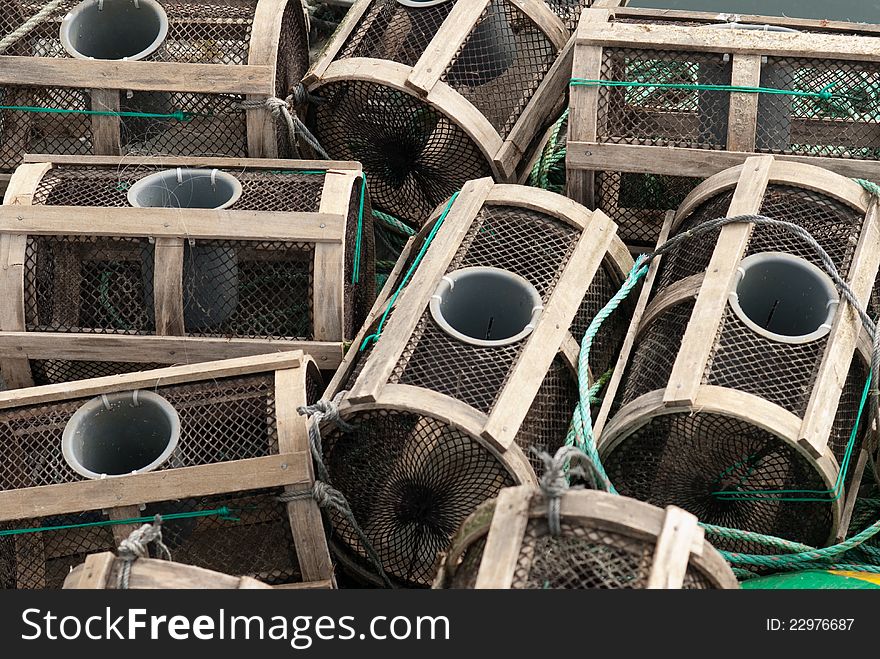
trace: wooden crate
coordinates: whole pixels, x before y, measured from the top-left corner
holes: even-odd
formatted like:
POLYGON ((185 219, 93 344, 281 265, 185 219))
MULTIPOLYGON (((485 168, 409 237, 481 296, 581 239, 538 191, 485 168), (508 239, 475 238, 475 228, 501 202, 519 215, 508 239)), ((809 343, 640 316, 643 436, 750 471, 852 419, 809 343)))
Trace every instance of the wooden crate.
MULTIPOLYGON (((563 442, 577 395, 576 367, 581 337, 593 316, 616 291, 633 263, 624 245, 616 238, 614 225, 600 212, 592 213, 561 196, 544 191, 483 180, 469 182, 454 202, 441 204, 424 230, 412 239, 364 327, 327 390, 328 399, 342 393, 340 415, 357 429, 349 434, 328 423, 323 430, 325 459, 333 484, 352 500, 355 513, 393 580, 410 585, 430 585, 436 552, 444 548, 454 528, 481 502, 495 495, 502 486, 533 482, 542 464, 531 448, 553 451, 563 442), (432 298, 449 281, 470 267, 502 267, 538 288, 544 308, 529 335, 504 345, 472 345, 444 331, 430 312, 432 298), (405 539, 409 523, 442 530, 421 537, 405 539), (425 239, 441 216, 444 220, 426 250, 425 239), (388 317, 377 342, 364 341, 378 330, 387 311, 388 317), (408 280, 405 276, 421 253, 423 257, 408 280)), ((366 575, 370 569, 359 543, 343 520, 334 520, 336 553, 349 570, 366 575)), ((594 347, 591 371, 601 376, 613 362, 618 345, 613 338, 594 347)), ((613 321, 622 336, 627 320, 626 306, 613 321)))
MULTIPOLYGON (((862 449, 870 434, 863 417, 845 474, 841 469, 869 370, 871 347, 856 312, 841 299, 832 322, 823 323, 823 331, 789 343, 754 329, 735 308, 731 297, 744 273, 744 257, 767 252, 796 256, 814 266, 821 263, 812 248, 782 229, 737 222, 687 242, 653 262, 622 351, 595 424, 599 450, 611 480, 622 494, 660 505, 676 504, 699 516, 702 521, 783 537, 816 546, 844 538, 865 460, 862 449)), ((878 269, 878 207, 861 186, 847 178, 812 166, 760 156, 707 179, 692 192, 675 214, 669 213, 660 243, 718 217, 758 213, 804 227, 822 245, 869 314, 876 314, 877 296, 872 290, 878 269)), ((765 547, 734 541, 723 548, 747 553, 767 552, 765 547)))
POLYGON ((163 538, 176 560, 212 570, 253 577, 271 584, 328 582, 333 579, 320 510, 311 496, 284 504, 277 499, 280 492, 310 492, 314 482, 306 420, 295 410, 320 396, 321 380, 314 362, 300 352, 205 363, 0 393, 0 431, 5 455, 0 480, 0 529, 54 527, 40 532, 0 535, 0 580, 6 588, 59 588, 70 570, 90 554, 113 550, 138 524, 61 528, 109 520, 130 520, 163 514, 163 538), (146 388, 169 401, 180 417, 180 437, 173 455, 155 471, 91 480, 76 474, 62 455, 62 430, 80 405, 97 396, 146 388), (227 507, 237 522, 214 516, 174 519, 172 513, 217 510, 227 507))
MULTIPOLYGON (((673 210, 700 181, 757 153, 771 153, 779 158, 820 166, 846 176, 880 179, 880 115, 867 94, 862 101, 813 99, 783 95, 697 90, 571 86, 567 160, 568 196, 590 207, 600 207, 619 224, 622 238, 630 245, 655 245, 666 210, 673 210)), ((700 27, 720 21, 717 14, 622 8, 585 11, 576 38, 573 72, 574 79, 730 85, 819 92, 830 83, 837 83, 832 91, 845 95, 858 94, 859 88, 873 89, 879 77, 877 25, 738 15, 738 23, 800 30, 800 34, 700 27)))
POLYGON ((536 487, 522 486, 502 490, 497 499, 485 503, 466 520, 455 537, 448 552, 442 556, 434 588, 522 589, 737 589, 738 582, 724 559, 705 539, 696 517, 674 506, 662 509, 631 499, 597 491, 569 490, 560 499, 561 534, 556 538, 549 534, 547 501, 536 487))
MULTIPOLYGON (((64 49, 59 35, 63 17, 79 3, 71 0, 63 4, 0 56, 0 105, 74 110, 170 114, 179 111, 193 113, 190 120, 103 115, 33 113, 16 110, 0 110, 0 175, 11 173, 25 153, 120 155, 130 153, 268 158, 291 157, 286 125, 275 120, 266 108, 243 110, 235 105, 244 101, 286 96, 308 67, 308 36, 303 6, 299 0, 242 0, 233 4, 219 0, 160 1, 169 19, 168 35, 156 51, 140 61, 71 58, 64 49)), ((42 4, 28 0, 9 0, 0 7, 0 41, 40 10, 42 4)))
POLYGON ((355 163, 276 160, 33 156, 17 170, 0 212, 5 312, 0 319, 0 368, 7 387, 16 388, 172 364, 299 349, 312 354, 323 370, 339 365, 345 344, 355 336, 375 296, 372 223, 368 200, 364 196, 360 166, 355 163), (214 168, 235 176, 245 188, 241 198, 229 209, 131 208, 125 190, 147 174, 178 167, 214 168), (217 290, 216 319, 206 324, 189 310, 206 304, 204 286, 217 290), (358 222, 362 225, 359 282, 353 284, 358 222), (221 258, 196 263, 213 248, 221 258))
MULTIPOLYGON (((267 589, 272 587, 252 578, 231 576, 205 569, 163 560, 140 558, 131 565, 129 588, 134 590, 145 589, 217 589, 234 590, 267 589)), ((123 567, 123 561, 110 552, 88 555, 83 564, 74 568, 64 582, 63 589, 117 589, 118 576, 123 567)))
POLYGON ((515 183, 518 171, 546 126, 563 107, 571 55, 560 57, 570 36, 561 19, 539 0, 479 0, 417 8, 402 6, 394 0, 359 0, 348 12, 339 29, 304 78, 309 91, 323 100, 310 107, 308 124, 330 156, 362 161, 369 176, 370 191, 376 207, 420 227, 435 207, 469 180, 493 175, 500 182, 515 183))

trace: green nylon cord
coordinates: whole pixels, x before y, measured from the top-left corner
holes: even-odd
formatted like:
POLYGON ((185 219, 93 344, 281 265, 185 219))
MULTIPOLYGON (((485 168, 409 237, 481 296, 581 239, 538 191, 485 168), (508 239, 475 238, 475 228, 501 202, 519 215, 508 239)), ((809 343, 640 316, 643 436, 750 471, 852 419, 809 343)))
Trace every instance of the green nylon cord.
POLYGON ((365 337, 358 351, 364 351, 368 345, 373 342, 378 341, 382 333, 386 320, 398 297, 420 263, 430 245, 449 213, 460 192, 460 191, 453 193, 442 214, 432 228, 416 257, 404 277, 400 284, 391 297, 377 327, 377 331, 373 334, 365 337))
POLYGON ((377 210, 373 210, 372 213, 374 218, 378 219, 381 223, 389 229, 408 237, 416 235, 416 231, 395 217, 377 210))
MULTIPOLYGON (((118 525, 152 523, 155 517, 139 517, 120 520, 106 520, 98 522, 40 527, 0 530, 0 537, 34 533, 82 528, 99 527, 118 525)), ((160 516, 163 521, 214 516, 230 521, 239 521, 239 518, 232 515, 231 509, 225 506, 218 509, 180 513, 174 513, 160 516)))
POLYGON ((559 143, 559 136, 569 117, 569 110, 566 110, 555 124, 548 140, 530 174, 529 185, 556 192, 562 192, 561 186, 551 184, 550 176, 554 169, 564 162, 566 155, 566 142, 559 143))
POLYGON ((18 111, 25 112, 51 114, 74 114, 94 116, 107 116, 164 119, 172 119, 183 122, 189 122, 194 118, 200 116, 210 116, 205 114, 199 113, 187 112, 180 110, 170 113, 153 113, 129 111, 87 110, 56 108, 50 108, 23 106, 10 106, 0 105, 0 110, 18 111))
POLYGON ((681 83, 642 82, 614 80, 571 78, 570 86, 625 88, 646 88, 680 90, 709 91, 715 91, 758 94, 772 94, 799 97, 817 98, 822 100, 843 99, 850 100, 854 98, 846 95, 835 94, 830 91, 837 83, 830 83, 817 92, 813 91, 791 90, 763 87, 681 83))
POLYGON ((362 182, 360 200, 359 204, 358 219, 355 246, 354 262, 352 280, 352 284, 358 284, 360 279, 362 244, 363 226, 365 203, 367 191, 367 185, 366 174, 362 173, 362 182))

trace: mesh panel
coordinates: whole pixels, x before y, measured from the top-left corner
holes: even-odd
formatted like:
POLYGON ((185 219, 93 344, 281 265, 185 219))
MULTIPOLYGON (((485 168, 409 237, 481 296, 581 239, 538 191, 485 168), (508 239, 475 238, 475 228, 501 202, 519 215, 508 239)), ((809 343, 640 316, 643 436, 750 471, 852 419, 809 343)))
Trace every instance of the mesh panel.
POLYGON ((762 67, 761 84, 768 87, 816 92, 832 84, 834 93, 847 98, 823 99, 777 95, 760 95, 757 128, 757 151, 769 153, 785 153, 827 157, 880 160, 878 140, 880 133, 880 117, 876 89, 880 81, 880 68, 877 64, 852 61, 769 57, 762 67))
POLYGON ((483 553, 485 549, 487 537, 484 535, 468 547, 461 560, 461 562, 455 573, 450 580, 448 588, 453 589, 475 589, 483 553))
POLYGON ((153 279, 153 246, 147 239, 121 238, 28 236, 25 257, 25 283, 24 287, 26 327, 28 331, 92 332, 98 331, 134 334, 154 331, 155 327, 150 291, 153 279))
POLYGON ((357 179, 350 200, 345 239, 345 271, 344 275, 345 299, 345 317, 343 321, 343 329, 344 339, 349 340, 353 339, 366 319, 376 298, 376 257, 374 224, 369 196, 362 188, 362 179, 357 179), (358 283, 353 283, 354 275, 357 229, 360 215, 362 225, 358 283))
MULTIPOLYGON (((232 575, 247 575, 271 584, 302 582, 285 506, 277 501, 278 490, 262 490, 149 504, 140 514, 146 517, 209 510, 228 507, 238 520, 224 520, 216 516, 162 521, 163 538, 175 561, 232 575)), ((117 544, 109 526, 101 526, 0 537, 0 588, 60 588, 71 569, 82 563, 88 554, 115 550, 117 544)), ((8 522, 0 525, 2 529, 80 524, 107 520, 105 513, 97 510, 61 516, 8 522)))
MULTIPOLYGON (((473 266, 498 267, 520 275, 533 285, 546 303, 567 263, 579 235, 576 230, 544 214, 507 206, 487 206, 482 209, 470 228, 447 272, 473 266)), ((490 411, 524 345, 523 341, 508 345, 485 347, 466 344, 446 334, 426 311, 421 319, 392 375, 392 382, 425 387, 454 397, 486 413, 490 411)))
MULTIPOLYGON (((502 464, 483 446, 467 435, 435 419, 410 413, 379 411, 357 415, 347 421, 356 425, 356 432, 346 434, 335 428, 325 438, 325 459, 333 484, 349 499, 355 517, 381 559, 385 570, 393 580, 412 586, 428 586, 434 578, 437 554, 446 549, 452 536, 464 520, 480 503, 497 495, 501 488, 512 485, 514 481, 502 464)), ((363 547, 347 521, 337 514, 331 513, 335 537, 350 558, 368 567, 363 547)))
MULTIPOLYGON (((135 182, 153 173, 164 171, 167 167, 151 166, 132 163, 123 163, 117 168, 56 165, 42 177, 36 189, 33 201, 35 205, 91 206, 111 207, 130 207, 126 193, 135 182)), ((270 170, 245 171, 229 169, 219 169, 237 178, 242 186, 242 195, 235 204, 235 210, 298 212, 318 212, 325 178, 323 174, 303 174, 292 171, 270 170)))
POLYGON ((666 175, 617 172, 596 172, 597 207, 601 209, 618 224, 618 235, 625 243, 653 247, 657 242, 667 211, 677 209, 692 190, 700 183, 701 179, 666 175))
MULTIPOLYGON (((152 389, 177 409, 181 423, 180 436, 176 450, 160 470, 260 457, 277 453, 277 432, 275 426, 274 379, 267 374, 152 389)), ((5 448, 4 460, 0 466, 0 490, 12 490, 84 480, 65 462, 61 448, 62 433, 71 416, 89 399, 77 399, 56 403, 25 406, 0 412, 0 442, 5 448)))
POLYGON ((347 81, 325 85, 314 91, 325 100, 310 107, 310 126, 316 137, 332 158, 360 161, 367 173, 371 201, 377 209, 420 226, 434 209, 469 180, 492 176, 491 167, 477 145, 455 122, 416 97, 380 84, 361 81, 347 81))
POLYGON ((197 240, 193 245, 186 243, 184 253, 184 323, 187 334, 198 336, 241 336, 251 338, 296 338, 309 341, 314 337, 312 304, 314 245, 301 243, 197 240))
POLYGON ((580 18, 582 11, 592 5, 592 0, 544 0, 553 12, 562 19, 569 33, 574 33, 580 18))
POLYGON ((460 93, 484 115, 504 139, 510 132, 556 59, 557 50, 548 38, 519 8, 507 0, 492 0, 478 22, 449 65, 441 79, 460 93))
MULTIPOLYGON (((598 114, 598 141, 605 143, 623 143, 710 149, 724 149, 726 145, 729 114, 729 96, 726 92, 651 88, 653 87, 614 88, 604 86, 599 88, 598 114)), ((731 85, 732 57, 725 63, 723 54, 711 54, 610 48, 603 50, 601 79, 634 82, 713 85, 731 85)))
POLYGON ((407 7, 400 4, 395 0, 378 0, 373 2, 343 46, 338 57, 342 58, 360 57, 391 60, 408 66, 414 66, 425 50, 448 15, 455 3, 446 3, 429 7, 407 7))
POLYGON ((30 360, 31 372, 35 387, 37 386, 88 379, 155 369, 165 367, 168 364, 128 362, 118 362, 106 361, 102 362, 49 359, 47 360, 30 360))
MULTIPOLYGON (((794 448, 771 434, 740 420, 719 415, 694 412, 656 417, 627 437, 603 459, 609 476, 621 494, 660 506, 676 505, 698 516, 701 522, 751 531, 784 538, 815 546, 826 545, 832 529, 832 503, 828 497, 810 495, 800 498, 814 498, 820 500, 800 501, 785 500, 779 497, 754 497, 739 500, 723 499, 724 493, 787 490, 824 491, 828 488, 813 464, 794 448)), ((767 553, 767 547, 743 541, 726 540, 717 543, 720 548, 746 553, 767 553)))

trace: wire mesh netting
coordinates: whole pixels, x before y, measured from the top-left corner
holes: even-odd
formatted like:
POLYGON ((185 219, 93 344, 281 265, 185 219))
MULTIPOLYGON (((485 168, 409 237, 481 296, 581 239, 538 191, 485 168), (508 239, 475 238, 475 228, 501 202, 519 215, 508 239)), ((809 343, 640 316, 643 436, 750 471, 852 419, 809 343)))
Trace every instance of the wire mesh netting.
POLYGON ((44 360, 29 360, 31 375, 35 386, 53 384, 136 372, 161 368, 168 364, 112 361, 80 361, 57 359, 46 359, 44 360))
MULTIPOLYGON (((381 559, 384 569, 393 581, 410 586, 429 586, 434 579, 437 553, 446 549, 452 536, 466 518, 479 504, 497 495, 501 488, 514 485, 513 479, 505 467, 488 449, 473 438, 437 419, 407 412, 376 411, 357 414, 345 420, 355 425, 356 432, 347 433, 335 428, 324 437, 325 461, 334 486, 348 498, 355 518, 381 559)), ((368 571, 372 571, 363 546, 347 520, 336 513, 330 512, 334 538, 345 559, 368 571)))
MULTIPOLYGON (((729 93, 714 91, 671 89, 650 87, 603 87, 599 87, 597 141, 603 143, 620 143, 712 149, 726 148, 730 103, 729 93)), ((608 48, 604 49, 600 79, 644 83, 657 83, 693 85, 730 85, 733 60, 721 54, 709 54, 654 50, 608 48)))
MULTIPOLYGON (((153 503, 143 506, 139 516, 150 517, 161 513, 163 538, 175 561, 232 575, 247 575, 273 585, 302 582, 285 505, 277 500, 280 490, 269 489, 153 503), (167 520, 168 515, 220 509, 225 506, 236 519, 209 516, 167 520)), ((45 531, 0 537, 0 588, 39 589, 59 589, 72 568, 82 563, 89 554, 115 550, 118 544, 110 525, 45 531)), ((107 511, 95 510, 63 515, 0 523, 0 530, 78 525, 107 521, 107 511)), ((134 529, 135 525, 124 525, 125 534, 134 529)))
MULTIPOLYGON (((518 275, 532 283, 545 305, 567 263, 581 232, 543 213, 509 206, 485 206, 471 225, 446 273, 473 266, 498 267, 518 275)), ((477 346, 465 343, 445 333, 427 310, 421 318, 392 374, 391 382, 424 387, 455 398, 489 414, 526 341, 498 346, 477 346)))
MULTIPOLYGON (((236 107, 245 96, 232 94, 195 94, 183 92, 129 91, 120 93, 120 111, 167 114, 182 111, 195 114, 189 122, 161 118, 125 117, 121 119, 121 143, 123 153, 164 153, 182 155, 221 155, 237 157, 247 156, 247 135, 244 111, 236 107)), ((159 0, 168 17, 168 34, 157 50, 143 59, 150 61, 177 63, 247 65, 252 36, 268 40, 272 35, 253 35, 252 26, 257 0, 188 0, 175 2, 159 0)), ((26 112, 19 110, 0 110, 0 171, 12 170, 25 152, 74 155, 92 153, 91 117, 80 114, 53 114, 26 112)), ((308 64, 308 48, 304 14, 299 2, 289 2, 280 19, 279 45, 276 66, 276 95, 283 98, 302 77, 308 64)), ((29 86, 0 86, 0 105, 75 110, 114 110, 93 103, 88 90, 29 86)), ((78 4, 78 0, 69 0, 2 54, 35 57, 70 58, 59 37, 62 18, 78 4)), ((25 0, 10 0, 0 5, 0 37, 10 33, 41 9, 42 3, 25 0)), ((283 126, 279 125, 279 156, 291 156, 283 126)))
MULTIPOLYGON (((170 386, 158 386, 151 390, 165 398, 177 411, 181 425, 177 449, 158 470, 203 465, 265 456, 279 452, 275 418, 274 378, 270 375, 255 375, 170 386)), ((47 404, 28 405, 0 412, 0 438, 4 447, 4 460, 0 468, 0 490, 5 491, 74 482, 84 480, 67 463, 62 453, 62 434, 69 418, 92 397, 47 404)))
POLYGON ((582 11, 593 4, 593 0, 545 0, 545 2, 554 13, 561 18, 566 28, 570 33, 574 33, 580 19, 582 11))

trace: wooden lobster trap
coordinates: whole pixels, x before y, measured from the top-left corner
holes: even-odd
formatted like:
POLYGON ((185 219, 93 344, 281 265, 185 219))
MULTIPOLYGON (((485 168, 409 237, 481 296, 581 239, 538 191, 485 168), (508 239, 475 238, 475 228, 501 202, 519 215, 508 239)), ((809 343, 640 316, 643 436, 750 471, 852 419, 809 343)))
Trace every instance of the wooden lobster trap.
POLYGON ((561 111, 569 74, 559 56, 570 36, 562 21, 542 0, 474 0, 466 2, 401 3, 396 0, 359 0, 349 11, 335 35, 303 80, 316 101, 310 106, 308 124, 321 145, 333 157, 362 161, 368 174, 371 196, 377 208, 421 227, 435 207, 469 180, 493 175, 500 182, 516 182, 517 171, 546 125, 561 111))
POLYGON ((560 534, 552 536, 547 518, 547 501, 536 487, 522 486, 502 490, 497 498, 485 503, 466 520, 454 538, 448 552, 441 557, 439 572, 434 584, 435 588, 472 589, 737 589, 739 584, 727 563, 705 538, 693 515, 673 506, 662 509, 628 498, 592 490, 569 490, 562 495, 560 502, 560 534))
POLYGON ((742 163, 748 156, 763 153, 823 167, 849 177, 877 178, 880 174, 880 104, 876 91, 880 80, 880 61, 877 26, 768 17, 738 17, 734 25, 707 14, 623 8, 585 11, 576 37, 567 153, 568 195, 589 207, 603 208, 617 223, 627 244, 652 246, 657 240, 665 211, 674 210, 705 177, 742 163), (741 90, 761 89, 760 94, 741 90))
MULTIPOLYGON (((661 241, 690 232, 699 232, 654 262, 595 426, 599 450, 611 481, 622 494, 658 505, 677 505, 697 515, 701 521, 821 546, 845 536, 865 462, 864 444, 870 435, 867 413, 862 414, 872 348, 857 313, 838 292, 814 247, 781 226, 735 222, 702 234, 699 227, 718 218, 755 214, 798 225, 815 238, 871 317, 877 316, 878 300, 872 290, 878 270, 878 205, 860 185, 842 176, 812 166, 760 156, 707 179, 691 193, 665 226, 661 241)), ((766 547, 745 541, 724 540, 724 548, 747 553, 766 553, 766 547)))
POLYGON ((0 393, 0 434, 5 456, 0 471, 0 584, 5 588, 60 588, 71 569, 90 554, 112 551, 130 532, 159 513, 162 517, 163 540, 177 561, 229 574, 249 576, 273 585, 315 582, 332 585, 332 570, 319 509, 310 495, 314 482, 306 421, 295 409, 319 398, 322 379, 313 361, 299 351, 275 355, 235 359, 0 393), (281 493, 303 493, 307 496, 283 502, 281 493))
POLYGON ((275 120, 268 108, 241 109, 241 102, 286 97, 308 67, 308 37, 302 0, 67 0, 48 4, 31 0, 4 0, 0 5, 0 176, 8 176, 26 153, 117 155, 134 153, 267 158, 291 157, 286 122, 275 120))
POLYGON ((0 367, 6 386, 12 388, 82 379, 158 366, 302 348, 314 356, 322 369, 334 369, 340 363, 345 343, 353 338, 371 306, 375 296, 372 219, 359 164, 278 160, 34 156, 16 171, 0 212, 0 243, 2 247, 4 308, 0 323, 0 367))
MULTIPOLYGON (((131 566, 128 588, 137 590, 144 589, 215 589, 234 590, 267 589, 272 587, 250 577, 232 576, 201 568, 169 561, 147 558, 139 558, 131 566)), ((117 589, 119 582, 119 575, 123 567, 123 559, 118 558, 111 552, 88 555, 83 564, 74 568, 66 578, 63 585, 63 589, 117 589)), ((303 584, 305 588, 312 584, 303 584)))
MULTIPOLYGON (((480 503, 496 495, 503 486, 534 482, 542 464, 531 448, 554 452, 564 442, 578 394, 577 363, 579 342, 591 320, 617 290, 633 262, 610 221, 600 211, 592 213, 559 195, 484 179, 467 183, 460 194, 437 209, 427 227, 413 239, 326 393, 327 398, 341 397, 338 409, 347 427, 323 423, 323 456, 333 485, 350 500, 356 519, 393 582, 427 587, 433 579, 437 551, 445 549, 456 528, 480 503)), ((360 538, 343 518, 333 520, 336 554, 355 574, 372 570, 360 538)), ((591 371, 597 378, 610 367, 619 346, 615 335, 603 337, 592 352, 591 371)), ((627 321, 625 308, 615 320, 620 335, 627 321)))

